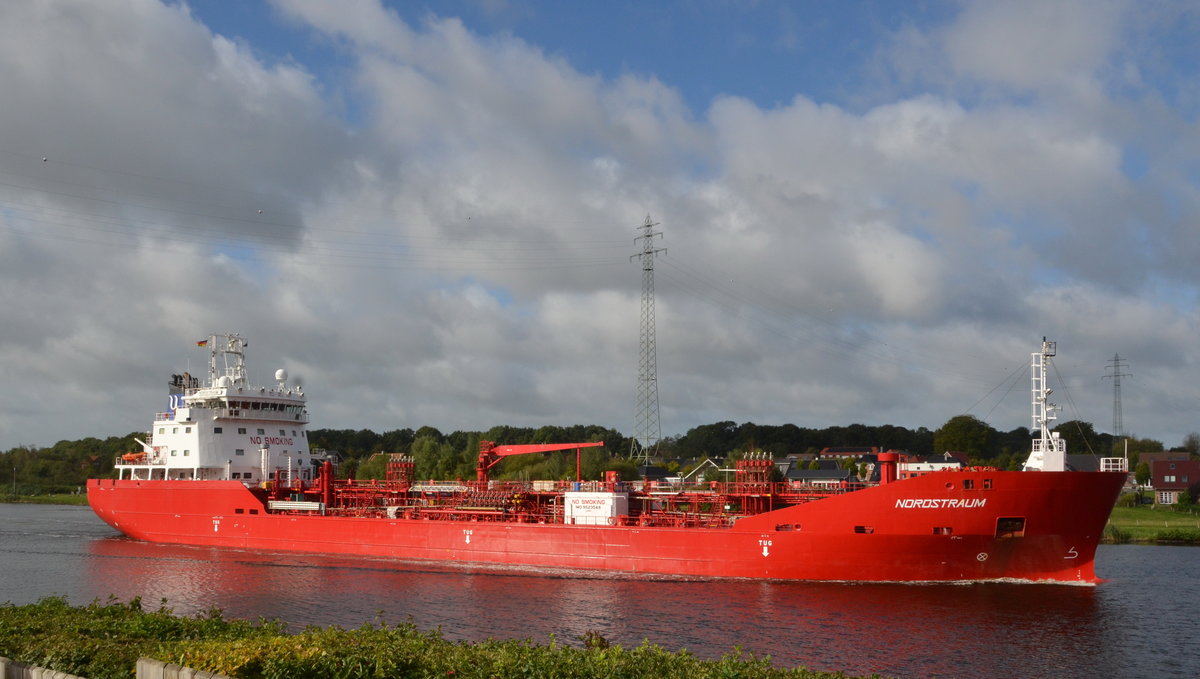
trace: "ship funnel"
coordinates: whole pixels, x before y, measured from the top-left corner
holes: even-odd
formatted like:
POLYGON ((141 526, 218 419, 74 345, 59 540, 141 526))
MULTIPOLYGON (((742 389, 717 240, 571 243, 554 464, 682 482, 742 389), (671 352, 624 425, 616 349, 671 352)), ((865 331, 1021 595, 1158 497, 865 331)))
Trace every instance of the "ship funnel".
POLYGON ((887 484, 896 481, 898 454, 893 452, 880 452, 877 457, 880 470, 880 485, 887 484))

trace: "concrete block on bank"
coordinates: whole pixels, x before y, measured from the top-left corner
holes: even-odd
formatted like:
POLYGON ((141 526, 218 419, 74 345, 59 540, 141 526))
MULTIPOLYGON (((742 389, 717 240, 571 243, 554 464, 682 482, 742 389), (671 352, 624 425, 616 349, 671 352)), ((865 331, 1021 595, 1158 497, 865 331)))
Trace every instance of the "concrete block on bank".
POLYGON ((77 676, 49 669, 16 662, 0 656, 0 679, 83 679, 77 676))
MULTIPOLYGON (((136 669, 136 679, 232 679, 228 676, 167 663, 150 658, 139 658, 136 669)), ((8 679, 1 676, 0 679, 8 679)))
MULTIPOLYGON (((149 658, 139 658, 136 668, 136 679, 232 679, 224 675, 180 666, 149 658)), ((84 679, 84 678, 50 669, 19 663, 0 656, 0 679, 84 679)))

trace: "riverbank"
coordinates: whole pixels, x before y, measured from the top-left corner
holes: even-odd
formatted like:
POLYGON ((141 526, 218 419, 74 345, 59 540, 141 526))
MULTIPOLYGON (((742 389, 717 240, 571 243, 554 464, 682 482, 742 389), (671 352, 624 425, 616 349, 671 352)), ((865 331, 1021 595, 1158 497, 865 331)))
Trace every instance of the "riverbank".
POLYGON ((86 506, 88 503, 86 494, 80 493, 66 494, 30 495, 0 495, 0 503, 43 504, 86 506))
POLYGON ((734 650, 718 660, 700 660, 686 651, 670 652, 648 642, 629 650, 610 644, 594 631, 564 643, 552 637, 546 645, 527 640, 456 642, 445 640, 438 631, 422 632, 410 623, 392 626, 382 622, 351 630, 311 627, 292 635, 281 622, 226 620, 218 609, 191 618, 176 616, 167 608, 144 612, 139 598, 125 604, 114 601, 75 607, 57 596, 24 606, 0 605, 0 657, 94 679, 127 678, 139 657, 149 657, 191 668, 236 677, 324 677, 367 678, 433 677, 480 678, 524 676, 572 678, 651 677, 670 679, 737 677, 748 679, 833 679, 847 675, 773 666, 768 658, 757 658, 734 650))
POLYGON ((1106 526, 1102 542, 1106 544, 1150 544, 1173 545, 1200 545, 1200 513, 1195 509, 1190 512, 1181 512, 1174 509, 1144 505, 1135 507, 1115 507, 1106 526))

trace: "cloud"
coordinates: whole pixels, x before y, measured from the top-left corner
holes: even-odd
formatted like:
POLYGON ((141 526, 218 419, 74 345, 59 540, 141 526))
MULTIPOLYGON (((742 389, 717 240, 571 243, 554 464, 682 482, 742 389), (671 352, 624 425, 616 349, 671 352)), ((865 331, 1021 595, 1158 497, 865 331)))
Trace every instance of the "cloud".
POLYGON ((1113 1, 1070 0, 1028 1, 992 3, 969 3, 943 35, 944 49, 953 68, 960 77, 1027 91, 1046 93, 1058 88, 1084 86, 1106 66, 1115 46, 1122 13, 1128 9, 1126 3, 1113 1))
MULTIPOLYGON (((0 129, 0 378, 29 390, 0 397, 0 447, 138 430, 162 400, 161 379, 203 359, 187 349, 209 332, 242 331, 251 341, 252 377, 263 383, 278 366, 304 378, 316 427, 485 429, 493 425, 598 423, 632 434, 641 277, 633 240, 646 213, 663 224, 656 275, 659 375, 664 435, 723 419, 824 427, 860 421, 935 428, 1006 380, 1046 335, 1060 341, 1061 363, 1091 377, 1073 384, 1082 418, 1104 427, 1110 395, 1095 378, 1118 350, 1146 380, 1133 402, 1179 414, 1193 393, 1177 381, 1195 370, 1187 348, 1196 328, 1196 274, 1184 268, 1197 211, 1194 119, 1134 78, 1136 97, 1115 86, 1113 64, 1128 56, 1120 4, 968 4, 942 24, 904 26, 890 43, 891 79, 862 107, 817 100, 803 92, 782 93, 770 108, 727 94, 694 111, 674 84, 648 76, 589 74, 512 33, 480 34, 461 18, 430 16, 413 22, 375 3, 276 2, 294 34, 330 45, 346 60, 341 81, 321 80, 322 69, 213 32, 185 6, 127 0, 93 5, 51 2, 0 8, 0 91, 17 93, 0 129), (83 414, 66 420, 56 413, 61 403, 80 403, 83 414), (1147 154, 1143 172, 1130 171, 1134 151, 1147 154), (340 114, 339 100, 353 100, 353 121, 340 114)), ((978 405, 1002 429, 1028 424, 1025 397, 978 405)), ((1187 431, 1179 418, 1137 422, 1128 408, 1130 428, 1174 442, 1187 431)))

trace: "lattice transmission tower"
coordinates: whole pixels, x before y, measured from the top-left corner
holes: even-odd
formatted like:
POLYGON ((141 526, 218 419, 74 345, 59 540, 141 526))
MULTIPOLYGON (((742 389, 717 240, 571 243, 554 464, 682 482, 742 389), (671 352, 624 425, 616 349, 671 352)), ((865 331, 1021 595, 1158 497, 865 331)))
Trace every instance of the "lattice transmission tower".
POLYGON ((654 259, 660 253, 667 253, 666 248, 654 248, 654 237, 661 238, 663 234, 652 230, 657 225, 648 214, 644 223, 638 228, 642 233, 634 239, 635 244, 641 245, 639 253, 631 256, 629 261, 640 260, 643 274, 641 306, 639 368, 634 439, 631 444, 631 455, 647 463, 657 448, 661 437, 656 361, 654 274, 654 259))
POLYGON ((1117 353, 1114 357, 1107 367, 1112 370, 1112 374, 1106 374, 1103 379, 1113 379, 1113 434, 1118 441, 1124 438, 1125 434, 1123 429, 1120 378, 1133 375, 1121 371, 1127 367, 1117 353))

